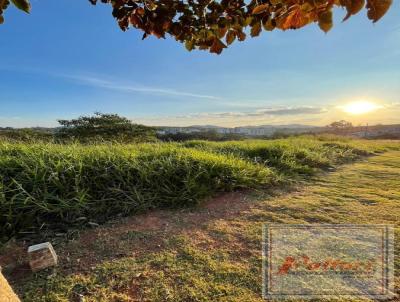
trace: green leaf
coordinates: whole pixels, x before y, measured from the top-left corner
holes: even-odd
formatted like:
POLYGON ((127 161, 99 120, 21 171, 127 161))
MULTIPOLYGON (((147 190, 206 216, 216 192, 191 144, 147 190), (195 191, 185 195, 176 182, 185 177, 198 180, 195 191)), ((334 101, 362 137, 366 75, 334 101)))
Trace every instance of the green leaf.
POLYGON ((26 11, 24 12, 29 13, 31 8, 30 4, 28 0, 11 0, 14 5, 21 10, 26 11))

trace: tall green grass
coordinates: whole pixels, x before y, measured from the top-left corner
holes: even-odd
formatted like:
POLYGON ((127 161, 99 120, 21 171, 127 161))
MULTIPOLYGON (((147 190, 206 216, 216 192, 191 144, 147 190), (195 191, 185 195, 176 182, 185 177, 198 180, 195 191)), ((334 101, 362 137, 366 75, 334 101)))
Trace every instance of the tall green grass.
POLYGON ((265 165, 281 173, 290 175, 297 174, 305 174, 309 175, 314 173, 319 169, 329 168, 335 165, 354 160, 362 156, 370 154, 375 150, 371 145, 367 146, 361 144, 354 141, 335 137, 310 137, 304 136, 284 139, 270 140, 251 140, 240 142, 220 142, 194 141, 183 143, 184 146, 214 152, 221 154, 232 155, 265 165))
POLYGON ((292 139, 214 143, 201 141, 193 141, 180 144, 174 143, 127 145, 63 145, 36 143, 32 144, 0 142, 0 242, 22 232, 33 231, 49 227, 56 229, 68 227, 82 221, 83 217, 94 222, 103 222, 112 217, 129 214, 155 208, 191 206, 214 193, 244 188, 260 188, 274 186, 284 177, 289 178, 294 175, 311 174, 321 169, 350 160, 354 160, 375 150, 377 147, 363 145, 359 142, 342 140, 338 138, 322 138, 303 137, 292 139))
POLYGON ((229 191, 240 188, 254 188, 271 184, 276 178, 271 170, 264 166, 251 163, 239 158, 194 149, 184 148, 172 144, 135 146, 131 145, 103 146, 49 145, 42 144, 32 145, 2 143, 0 147, 0 229, 2 238, 13 236, 18 232, 41 228, 47 225, 60 226, 73 224, 82 216, 100 223, 119 214, 125 215, 153 208, 186 206, 195 204, 200 200, 218 191, 229 191))

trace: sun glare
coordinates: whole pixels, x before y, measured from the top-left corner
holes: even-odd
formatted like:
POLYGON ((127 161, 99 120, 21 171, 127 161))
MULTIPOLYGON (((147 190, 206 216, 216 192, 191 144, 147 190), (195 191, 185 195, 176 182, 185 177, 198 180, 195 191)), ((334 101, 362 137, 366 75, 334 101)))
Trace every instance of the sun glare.
POLYGON ((352 102, 345 105, 341 107, 340 108, 347 113, 355 115, 358 115, 368 113, 380 108, 382 107, 372 102, 366 101, 355 101, 357 102, 352 102))

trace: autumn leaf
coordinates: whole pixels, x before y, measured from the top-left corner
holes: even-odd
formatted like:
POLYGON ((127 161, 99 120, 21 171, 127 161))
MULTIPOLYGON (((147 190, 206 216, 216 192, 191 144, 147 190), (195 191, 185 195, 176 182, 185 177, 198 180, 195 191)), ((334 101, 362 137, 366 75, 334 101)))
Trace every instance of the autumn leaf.
POLYGON ((124 18, 120 20, 119 21, 118 23, 120 27, 123 31, 126 31, 127 30, 129 26, 129 22, 128 18, 124 18))
POLYGON ((3 10, 5 10, 7 7, 9 3, 8 1, 4 0, 0 0, 0 14, 2 14, 3 10))
MULTIPOLYGON (((89 0, 91 4, 106 3, 112 6, 112 14, 123 31, 133 28, 138 29, 144 33, 143 38, 153 35, 159 38, 164 38, 169 35, 177 41, 183 43, 188 50, 197 49, 209 50, 214 53, 219 53, 227 46, 236 41, 244 41, 246 37, 245 28, 251 26, 249 34, 253 37, 260 35, 263 28, 268 32, 278 28, 283 30, 300 28, 312 22, 316 22, 325 33, 333 27, 332 14, 339 7, 345 8, 347 12, 344 21, 356 14, 367 4, 368 18, 375 22, 385 14, 394 0, 259 0, 213 0, 207 1, 205 8, 203 1, 159 0, 89 0)), ((16 6, 25 11, 30 12, 30 0, 0 0, 0 24, 4 22, 3 13, 11 1, 16 6)))
POLYGON ((171 27, 172 22, 169 20, 165 21, 164 21, 162 25, 162 29, 166 31, 171 27))
POLYGON ((25 11, 27 13, 31 12, 30 11, 30 4, 28 0, 11 0, 14 5, 21 10, 25 11))
POLYGON ((218 36, 219 38, 223 38, 227 32, 228 28, 229 27, 222 27, 224 28, 219 28, 218 31, 218 36))
POLYGON ((268 19, 268 20, 264 22, 263 21, 263 26, 264 30, 269 31, 271 31, 275 29, 276 25, 273 19, 269 18, 268 19))
MULTIPOLYGON (((365 0, 340 0, 340 4, 346 8, 347 12, 346 16, 344 17, 343 21, 345 21, 351 17, 351 16, 356 14, 363 8, 365 4, 365 0)), ((381 0, 377 0, 379 1, 381 0)))
POLYGON ((157 9, 158 5, 154 2, 150 0, 145 0, 144 2, 147 9, 153 11, 157 9))
POLYGON ((270 0, 270 2, 272 5, 276 5, 281 3, 283 1, 281 0, 270 0))
POLYGON ((142 23, 140 17, 136 16, 138 15, 133 14, 131 15, 129 20, 131 24, 135 27, 137 27, 141 26, 142 23))
POLYGON ((244 26, 247 26, 251 24, 253 20, 253 18, 254 17, 250 16, 246 18, 244 22, 244 26))
POLYGON ((185 48, 189 51, 193 50, 194 48, 194 41, 192 40, 187 40, 185 43, 185 48))
POLYGON ((367 0, 368 18, 374 22, 376 22, 381 18, 383 17, 390 7, 392 3, 392 0, 367 0))
POLYGON ((284 30, 291 29, 297 29, 302 27, 308 24, 309 23, 309 19, 306 13, 302 10, 300 6, 297 7, 291 11, 284 21, 280 26, 280 28, 284 30))
POLYGON ((139 7, 135 9, 134 12, 136 14, 140 16, 144 16, 145 15, 145 11, 144 8, 140 7, 139 7))
POLYGON ((229 30, 226 36, 226 43, 229 45, 233 43, 236 37, 236 35, 234 31, 230 30, 230 32, 229 30))
POLYGON ((259 35, 262 29, 261 27, 261 23, 260 22, 256 22, 258 23, 254 24, 250 31, 251 37, 255 37, 259 35))
POLYGON ((227 47, 220 39, 216 38, 214 38, 213 42, 210 48, 210 52, 213 53, 219 54, 221 53, 223 49, 227 47))
POLYGON ((244 41, 246 38, 246 34, 242 31, 238 31, 237 30, 236 35, 238 39, 238 41, 244 41))
POLYGON ((269 5, 267 4, 262 4, 257 6, 252 10, 252 14, 254 15, 261 14, 267 11, 269 7, 269 5))
POLYGON ((326 33, 327 32, 332 28, 333 24, 333 16, 332 11, 327 11, 320 14, 319 13, 318 20, 318 24, 321 29, 326 33))

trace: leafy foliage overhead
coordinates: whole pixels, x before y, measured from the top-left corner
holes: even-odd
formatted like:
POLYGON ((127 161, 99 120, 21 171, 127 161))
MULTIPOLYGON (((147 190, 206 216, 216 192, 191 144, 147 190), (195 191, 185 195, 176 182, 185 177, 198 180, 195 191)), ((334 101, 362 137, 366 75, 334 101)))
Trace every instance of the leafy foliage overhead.
MULTIPOLYGON (((374 22, 383 17, 391 5, 393 0, 113 0, 88 0, 94 5, 100 2, 112 5, 113 14, 123 32, 130 28, 137 28, 144 32, 143 39, 150 35, 165 39, 166 33, 184 44, 189 51, 196 49, 208 50, 212 53, 220 54, 226 47, 236 41, 244 41, 249 34, 252 38, 259 35, 262 31, 297 29, 315 22, 325 33, 333 27, 333 11, 335 7, 344 8, 347 12, 344 21, 366 8, 368 18, 374 22)), ((29 12, 29 0, 11 0, 16 6, 29 12)), ((0 0, 0 24, 3 20, 1 14, 3 9, 7 7, 9 0, 0 0)))
MULTIPOLYGON (((27 13, 31 12, 30 11, 30 4, 28 0, 11 0, 11 1, 15 7, 16 6, 19 9, 24 11, 27 13)), ((10 5, 10 0, 0 0, 0 23, 1 25, 4 21, 3 13, 6 8, 10 5)))

